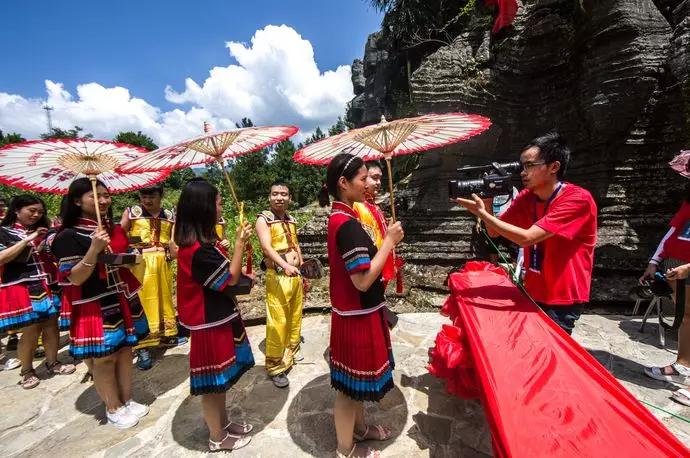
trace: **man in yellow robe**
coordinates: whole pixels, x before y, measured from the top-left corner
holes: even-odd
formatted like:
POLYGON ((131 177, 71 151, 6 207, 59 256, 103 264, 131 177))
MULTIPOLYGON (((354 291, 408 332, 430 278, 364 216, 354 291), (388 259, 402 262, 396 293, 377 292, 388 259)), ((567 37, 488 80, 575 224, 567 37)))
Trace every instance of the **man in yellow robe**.
POLYGON ((176 250, 172 237, 174 224, 173 212, 162 208, 163 185, 156 185, 140 190, 140 204, 127 208, 123 214, 121 221, 122 228, 127 232, 132 248, 142 253, 142 262, 133 267, 132 271, 142 285, 138 294, 148 321, 150 333, 135 349, 138 355, 137 368, 144 370, 153 367, 149 349, 159 345, 174 346, 186 343, 188 339, 178 336, 176 314, 172 298, 172 272, 170 264, 176 250))
POLYGON ((276 387, 283 388, 290 384, 286 374, 296 360, 301 360, 300 345, 303 301, 303 284, 299 267, 303 262, 301 251, 297 240, 296 221, 286 213, 290 202, 290 193, 287 185, 281 182, 271 185, 269 197, 270 210, 259 213, 256 224, 256 231, 264 254, 266 297, 266 370, 276 387))

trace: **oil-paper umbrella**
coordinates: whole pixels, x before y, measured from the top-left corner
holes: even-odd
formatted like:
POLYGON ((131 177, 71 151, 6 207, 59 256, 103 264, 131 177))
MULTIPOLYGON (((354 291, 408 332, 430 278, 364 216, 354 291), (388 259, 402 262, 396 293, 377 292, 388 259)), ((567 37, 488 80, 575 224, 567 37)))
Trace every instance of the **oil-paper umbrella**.
MULTIPOLYGON (((444 146, 467 139, 484 131, 490 127, 491 123, 489 119, 481 116, 461 113, 451 113, 447 114, 430 114, 418 117, 396 120, 389 122, 382 116, 380 123, 342 133, 308 145, 295 153, 294 160, 301 163, 316 165, 326 165, 339 153, 348 153, 360 157, 365 161, 385 159, 387 168, 388 182, 392 220, 396 220, 391 162, 393 156, 416 153, 444 146)), ((394 251, 392 260, 396 276, 396 293, 403 293, 403 281, 400 261, 394 251)))
MULTIPOLYGON (((46 139, 7 145, 0 149, 0 182, 9 185, 24 189, 56 194, 65 194, 74 179, 85 176, 91 180, 94 195, 97 196, 96 179, 101 180, 111 192, 116 193, 139 189, 163 180, 169 175, 168 171, 137 173, 124 173, 118 170, 122 164, 142 156, 147 150, 135 146, 103 140, 85 139, 46 139)), ((101 215, 96 205, 98 225, 102 227, 101 215)))
MULTIPOLYGON (((211 132, 209 123, 204 123, 204 135, 170 146, 156 150, 123 166, 120 170, 131 172, 141 172, 167 170, 168 171, 212 162, 216 162, 222 170, 234 201, 238 209, 241 221, 243 218, 243 206, 237 197, 234 186, 225 166, 226 160, 253 152, 287 139, 297 132, 299 128, 292 126, 279 126, 251 127, 219 132, 211 132)), ((252 256, 251 245, 247 245, 247 272, 251 274, 251 260, 252 256)))
POLYGON ((459 113, 431 114, 418 117, 402 119, 389 122, 383 116, 378 124, 348 131, 319 141, 306 146, 295 153, 294 160, 301 163, 315 165, 327 165, 333 157, 341 153, 349 153, 359 157, 366 161, 384 159, 386 160, 392 217, 396 221, 391 165, 391 158, 395 156, 416 153, 463 141, 488 129, 491 124, 489 119, 479 115, 459 113))

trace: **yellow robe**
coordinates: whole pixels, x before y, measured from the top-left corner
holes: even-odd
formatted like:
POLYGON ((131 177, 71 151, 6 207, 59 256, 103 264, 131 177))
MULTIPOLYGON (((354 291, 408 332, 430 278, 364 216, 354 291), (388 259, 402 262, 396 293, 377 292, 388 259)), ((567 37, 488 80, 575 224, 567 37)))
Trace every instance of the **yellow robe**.
MULTIPOLYGON (((267 269, 265 278, 266 296, 266 368, 269 375, 273 376, 287 371, 294 363, 294 357, 298 350, 300 345, 303 302, 303 285, 301 276, 290 277, 273 269, 267 269)), ((288 216, 283 220, 278 219, 269 211, 265 211, 257 216, 264 219, 269 227, 271 235, 271 245, 279 254, 283 254, 292 249, 296 249, 298 243, 295 220, 288 216)))
POLYGON ((138 294, 148 321, 150 333, 144 340, 140 340, 136 349, 160 345, 161 336, 172 337, 177 336, 176 314, 172 299, 172 272, 166 251, 172 238, 172 231, 174 223, 174 215, 168 210, 162 210, 158 218, 154 218, 139 206, 134 206, 127 209, 131 223, 128 237, 139 237, 142 241, 131 246, 142 251, 143 261, 132 268, 132 272, 143 285, 138 294))

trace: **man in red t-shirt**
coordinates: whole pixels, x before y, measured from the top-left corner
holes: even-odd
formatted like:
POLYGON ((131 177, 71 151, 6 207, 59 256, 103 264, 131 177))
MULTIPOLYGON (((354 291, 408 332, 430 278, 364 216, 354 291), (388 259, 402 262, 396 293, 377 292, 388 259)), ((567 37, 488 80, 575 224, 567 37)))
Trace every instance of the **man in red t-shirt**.
POLYGON ((576 185, 563 181, 570 156, 570 151, 560 134, 552 133, 533 140, 522 151, 520 161, 523 167, 521 177, 525 189, 518 194, 509 208, 497 218, 487 210, 484 202, 474 194, 471 199, 457 199, 458 204, 468 209, 485 223, 490 236, 502 236, 524 248, 525 288, 534 301, 563 329, 570 334, 586 303, 589 301, 594 249, 596 241, 597 219, 596 204, 588 191, 576 185))

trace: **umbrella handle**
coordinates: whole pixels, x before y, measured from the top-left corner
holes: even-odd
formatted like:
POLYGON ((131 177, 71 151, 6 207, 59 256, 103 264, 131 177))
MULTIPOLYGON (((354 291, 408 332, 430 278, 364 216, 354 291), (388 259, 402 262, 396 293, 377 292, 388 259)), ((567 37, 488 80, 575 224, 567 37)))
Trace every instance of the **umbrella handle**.
POLYGON ((391 155, 386 155, 385 158, 387 169, 388 179, 388 183, 390 199, 392 219, 392 222, 396 222, 396 215, 394 201, 393 181, 392 178, 391 155))
POLYGON ((251 245, 249 244, 245 247, 247 255, 246 266, 246 273, 250 275, 252 274, 253 254, 253 250, 251 245))
POLYGON ((93 194, 95 208, 97 220, 98 228, 99 230, 103 228, 101 216, 99 206, 99 202, 97 190, 97 177, 94 175, 89 175, 89 179, 91 182, 93 194))

